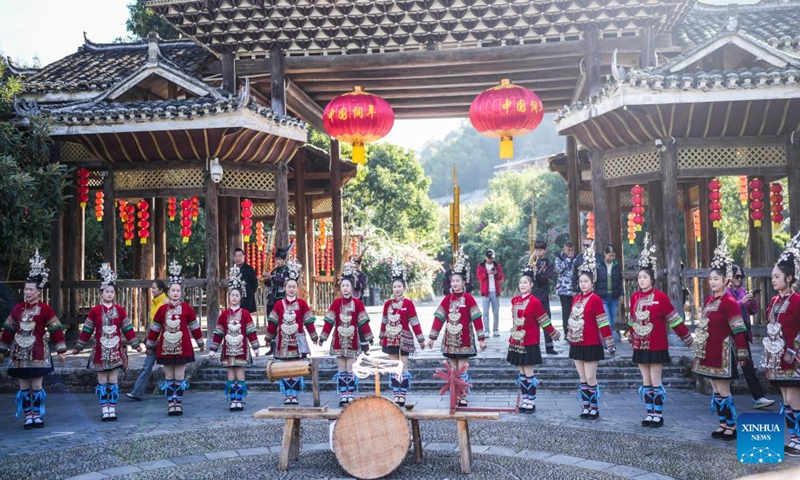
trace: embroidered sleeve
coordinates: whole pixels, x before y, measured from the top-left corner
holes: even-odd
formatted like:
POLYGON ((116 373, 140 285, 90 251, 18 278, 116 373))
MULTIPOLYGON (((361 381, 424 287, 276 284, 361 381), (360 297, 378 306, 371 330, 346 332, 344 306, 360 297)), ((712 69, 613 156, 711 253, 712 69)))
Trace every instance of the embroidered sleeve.
POLYGON ((245 333, 252 349, 255 350, 260 348, 260 344, 258 339, 256 326, 251 316, 247 310, 242 310, 243 318, 246 325, 245 333))
POLYGON ((333 310, 336 305, 336 301, 334 301, 330 308, 323 318, 324 322, 322 331, 319 336, 319 340, 323 342, 327 339, 334 326, 336 322, 336 312, 333 310))
POLYGON ((360 342, 369 342, 373 341, 373 335, 369 324, 370 320, 366 311, 365 311, 363 306, 361 306, 357 309, 359 310, 357 320, 358 318, 359 332, 361 337, 360 342))
POLYGON ((444 305, 445 299, 438 307, 434 314, 434 318, 429 336, 429 339, 433 340, 437 339, 440 331, 444 324, 444 319, 446 314, 444 305))
POLYGON ((94 307, 89 312, 85 321, 81 329, 78 340, 75 346, 75 349, 80 351, 87 347, 91 341, 91 336, 93 335, 95 327, 95 321, 93 317, 95 316, 96 310, 94 307))
POLYGON ((215 352, 218 350, 222 342, 223 337, 225 336, 227 316, 224 312, 218 320, 212 335, 212 340, 209 346, 209 350, 215 352))
POLYGON ((425 339, 414 304, 410 300, 406 300, 405 305, 407 310, 409 327, 411 328, 418 342, 419 343, 423 343, 425 339))
POLYGON ((121 333, 126 339, 129 345, 133 348, 137 348, 140 344, 133 325, 132 321, 128 317, 126 313, 123 309, 119 309, 120 314, 123 318, 120 325, 121 333))
POLYGON ((267 319, 268 323, 276 325, 279 325, 280 313, 278 312, 279 308, 277 304, 273 308, 267 319))
POLYGON ((51 308, 48 305, 46 312, 50 319, 46 322, 46 326, 49 333, 51 342, 58 353, 63 353, 67 351, 64 332, 62 325, 51 308))
POLYGON ((304 308, 305 312, 303 318, 303 323, 312 340, 315 344, 319 338, 316 330, 315 322, 316 320, 314 316, 307 304, 304 304, 304 308))

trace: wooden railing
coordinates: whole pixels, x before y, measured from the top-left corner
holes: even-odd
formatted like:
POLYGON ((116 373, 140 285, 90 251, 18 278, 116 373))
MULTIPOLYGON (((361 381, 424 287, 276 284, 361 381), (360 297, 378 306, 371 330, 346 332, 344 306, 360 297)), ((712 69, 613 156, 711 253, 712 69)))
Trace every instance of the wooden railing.
POLYGON ((315 315, 321 315, 325 313, 336 297, 336 290, 335 277, 331 276, 316 276, 312 278, 309 300, 311 309, 314 311, 315 315))

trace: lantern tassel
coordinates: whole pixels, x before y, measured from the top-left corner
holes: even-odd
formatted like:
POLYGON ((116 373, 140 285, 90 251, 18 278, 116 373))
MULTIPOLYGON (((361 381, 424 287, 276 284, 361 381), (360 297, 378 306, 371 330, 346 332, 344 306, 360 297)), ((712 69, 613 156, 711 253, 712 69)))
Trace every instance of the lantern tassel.
POLYGON ((759 220, 755 220, 754 223, 754 227, 756 227, 757 228, 761 226, 761 221, 759 220))
POLYGON ((352 151, 352 159, 354 163, 361 165, 365 164, 366 157, 365 156, 365 146, 362 144, 354 143, 352 151))
POLYGON ((141 238, 140 240, 140 244, 147 244, 147 238, 141 238))
POLYGON ((250 236, 243 236, 243 242, 245 243, 249 243, 250 241, 250 236))
POLYGON ((183 237, 183 243, 189 243, 189 237, 183 237))
POLYGON ((503 136, 500 142, 500 159, 510 159, 514 157, 513 144, 513 137, 503 136))

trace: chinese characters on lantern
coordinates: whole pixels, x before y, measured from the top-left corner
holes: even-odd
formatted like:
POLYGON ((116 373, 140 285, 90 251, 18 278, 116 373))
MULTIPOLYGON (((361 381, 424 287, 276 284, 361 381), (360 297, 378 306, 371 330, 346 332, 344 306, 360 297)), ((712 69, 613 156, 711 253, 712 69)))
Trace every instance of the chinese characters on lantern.
POLYGON ((366 159, 365 152, 365 144, 376 141, 388 134, 394 123, 394 113, 390 105, 380 97, 364 91, 361 86, 355 86, 354 91, 338 96, 328 103, 323 113, 323 121, 324 127, 328 134, 340 141, 353 144, 353 163, 364 164, 366 159))

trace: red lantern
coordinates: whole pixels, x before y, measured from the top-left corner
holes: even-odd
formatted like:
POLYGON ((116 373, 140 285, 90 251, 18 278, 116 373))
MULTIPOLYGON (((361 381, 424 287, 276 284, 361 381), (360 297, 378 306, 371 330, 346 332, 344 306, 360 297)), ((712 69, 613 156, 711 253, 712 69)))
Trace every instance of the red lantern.
POLYGON ((135 224, 134 226, 136 214, 134 204, 126 202, 123 206, 121 201, 120 207, 122 211, 121 216, 124 215, 123 226, 123 237, 126 246, 131 246, 134 236, 135 224))
POLYGON ((748 183, 746 174, 739 177, 739 197, 742 205, 745 206, 747 205, 748 195, 748 183))
POLYGON ((636 225, 633 220, 635 215, 632 213, 627 214, 628 223, 627 221, 628 233, 628 240, 630 245, 633 245, 635 243, 636 233, 636 225))
POLYGON ((149 202, 143 199, 138 204, 138 211, 137 216, 138 220, 137 225, 139 229, 137 233, 140 240, 140 244, 146 244, 150 233, 149 229, 150 225, 149 220, 149 202))
POLYGON ((265 245, 264 226, 263 222, 260 221, 256 223, 256 244, 259 251, 263 250, 265 245))
POLYGON ((168 200, 168 212, 169 220, 173 222, 177 213, 176 198, 174 197, 169 197, 168 200))
POLYGON ((192 216, 192 201, 187 199, 181 200, 181 234, 183 243, 188 243, 192 233, 191 229, 192 223, 191 214, 192 216))
POLYGON ((252 216, 252 207, 253 203, 248 199, 244 199, 241 203, 241 216, 242 230, 243 240, 246 244, 250 242, 250 237, 252 234, 252 228, 253 222, 251 218, 252 216))
POLYGON ((529 133, 536 129, 543 119, 544 113, 542 102, 536 94, 526 88, 511 83, 509 79, 502 79, 500 85, 488 89, 477 96, 471 104, 469 114, 472 125, 479 132, 490 137, 500 138, 500 159, 513 159, 513 138, 529 133))
POLYGON ((104 195, 102 191, 97 191, 95 194, 95 216, 97 221, 100 222, 102 221, 104 213, 104 195))
POLYGON ((643 205, 643 196, 644 190, 640 185, 636 185, 631 189, 632 199, 632 204, 633 206, 631 212, 633 215, 633 223, 634 221, 636 231, 641 231, 644 220, 643 216, 645 212, 643 205))
POLYGON ((595 221, 593 212, 588 212, 586 219, 587 238, 595 238, 595 221))
POLYGON ((759 178, 754 178, 750 183, 750 197, 753 201, 750 202, 750 208, 751 210, 750 217, 753 221, 754 227, 760 227, 764 216, 763 210, 764 204, 762 200, 764 196, 762 189, 763 187, 763 183, 759 178))
POLYGON ((193 222, 197 222, 199 214, 199 199, 197 196, 193 196, 191 200, 191 214, 193 222))
POLYGON ((701 237, 702 237, 701 233, 700 216, 700 212, 699 208, 693 210, 693 218, 695 237, 698 242, 702 241, 701 237))
POLYGON ((78 170, 78 174, 77 189, 78 193, 77 197, 81 208, 84 209, 89 200, 88 194, 89 190, 88 185, 89 175, 89 171, 83 168, 78 170))
POLYGON ((708 187, 710 191, 709 196, 711 202, 709 206, 710 211, 709 216, 710 220, 712 220, 714 229, 719 227, 719 223, 722 217, 721 211, 722 207, 722 203, 720 202, 721 196, 721 184, 716 178, 709 182, 708 187))
POLYGON ((376 141, 387 135, 394 125, 394 114, 390 105, 380 97, 364 91, 361 86, 355 86, 354 91, 335 97, 325 108, 323 114, 323 125, 328 134, 341 141, 353 144, 353 162, 359 164, 365 164, 365 144, 376 141))
POLYGON ((784 219, 782 213, 784 209, 783 205, 782 188, 781 184, 777 183, 770 184, 771 219, 775 229, 779 228, 784 219))

